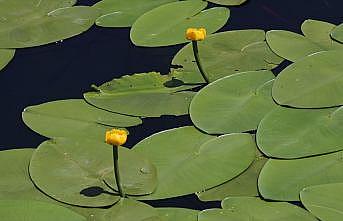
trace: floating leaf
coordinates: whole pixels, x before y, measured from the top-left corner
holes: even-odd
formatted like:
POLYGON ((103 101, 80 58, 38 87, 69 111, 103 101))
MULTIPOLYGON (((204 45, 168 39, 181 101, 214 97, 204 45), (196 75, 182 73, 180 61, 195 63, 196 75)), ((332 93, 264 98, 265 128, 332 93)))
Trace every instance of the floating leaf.
MULTIPOLYGON (((265 41, 265 32, 262 30, 240 30, 236 31, 230 31, 218 33, 208 36, 205 41, 198 42, 199 48, 199 53, 202 64, 211 82, 220 78, 240 72, 263 70, 270 70, 274 68, 283 61, 283 59, 274 54, 269 48, 265 41)), ((192 48, 192 44, 188 44, 178 52, 173 59, 172 64, 183 67, 181 68, 175 69, 184 73, 185 77, 188 81, 184 81, 188 83, 196 83, 205 82, 198 70, 195 61, 192 48), (191 82, 188 79, 190 74, 192 77, 191 82)))
POLYGON ((332 38, 333 38, 338 41, 342 43, 343 43, 343 24, 342 24, 338 26, 334 29, 333 29, 331 34, 332 38))
POLYGON ((206 190, 207 191, 197 193, 198 198, 202 201, 211 201, 222 200, 229 196, 257 196, 259 195, 257 186, 257 182, 259 174, 262 168, 267 160, 257 149, 255 159, 248 169, 238 176, 216 187, 206 190))
POLYGON ((317 221, 317 219, 311 214, 305 210, 297 206, 284 202, 270 202, 264 201, 259 198, 253 197, 230 197, 225 199, 222 203, 222 207, 231 211, 234 213, 242 214, 246 214, 251 218, 248 220, 278 221, 317 221))
POLYGON ((299 201, 299 193, 303 188, 314 185, 343 182, 343 173, 341 172, 343 169, 343 151, 314 157, 291 160, 281 160, 271 159, 266 163, 261 172, 259 178, 258 185, 260 193, 264 198, 268 199, 284 201, 299 201))
POLYGON ((9 1, 1 1, 0 6, 0 12, 3 20, 7 21, 0 24, 0 48, 22 48, 42 45, 71 37, 79 34, 85 31, 91 27, 98 16, 98 11, 92 8, 84 6, 68 7, 74 4, 76 1, 72 0, 44 1, 35 2, 29 1, 24 4, 21 0, 13 0, 9 1))
POLYGON ((313 20, 306 20, 302 25, 302 31, 305 36, 295 33, 289 31, 277 30, 268 31, 266 37, 268 44, 275 53, 280 56, 286 59, 294 62, 299 59, 315 53, 323 51, 339 49, 343 49, 343 45, 333 41, 330 37, 330 32, 334 29, 335 25, 325 22, 313 20))
MULTIPOLYGON (((107 179, 114 174, 113 170, 112 147, 104 143, 96 142, 88 140, 82 140, 58 138, 53 140, 45 142, 39 146, 33 155, 30 164, 30 174, 37 187, 50 196, 55 199, 69 204, 93 207, 98 207, 111 205, 119 200, 118 194, 113 192, 105 183, 103 179, 107 179)), ((129 194, 147 194, 152 192, 156 186, 156 172, 154 166, 148 161, 126 148, 119 148, 119 168, 121 172, 121 178, 124 191, 129 194)), ((114 181, 110 180, 108 184, 114 186, 114 181)))
POLYGON ((318 108, 338 106, 343 104, 343 74, 342 76, 343 64, 340 59, 343 55, 343 50, 338 50, 336 51, 330 51, 317 53, 309 56, 289 66, 278 75, 273 86, 272 95, 276 102, 282 105, 286 105, 299 108, 318 108))
POLYGON ((138 17, 154 8, 164 4, 177 1, 178 0, 147 0, 143 1, 139 0, 129 0, 131 1, 123 0, 102 0, 95 4, 93 7, 101 11, 101 15, 96 21, 96 25, 103 27, 129 27, 136 21, 138 17))
POLYGON ((193 127, 183 127, 161 132, 153 135, 143 140, 134 147, 135 151, 147 157, 153 162, 157 169, 158 177, 158 185, 156 191, 152 194, 138 199, 149 199, 147 200, 168 198, 190 194, 216 186, 229 180, 243 172, 252 162, 254 158, 256 146, 250 134, 232 134, 213 138, 213 137, 202 133, 198 131, 193 127))
POLYGON ((33 130, 40 134, 50 138, 57 137, 79 137, 91 139, 93 138, 99 141, 103 141, 105 132, 113 127, 127 127, 137 125, 142 123, 141 119, 135 117, 127 116, 109 112, 104 110, 98 109, 88 104, 83 99, 72 99, 68 100, 63 100, 51 102, 25 108, 22 115, 24 122, 33 130))
POLYGON ((343 108, 315 109, 296 109, 279 107, 265 117, 259 126, 257 133, 257 143, 262 152, 271 157, 288 159, 305 157, 309 156, 322 154, 336 151, 343 150, 343 143, 342 139, 343 133, 343 108))
POLYGON ((15 221, 41 221, 45 220, 54 221, 86 221, 86 218, 64 207, 53 204, 43 202, 23 200, 0 200, 0 215, 2 220, 15 221))
POLYGON ((249 72, 241 73, 222 78, 204 87, 193 99, 190 106, 190 112, 191 118, 196 127, 210 134, 224 134, 238 132, 243 132, 257 129, 257 127, 262 118, 276 106, 271 96, 271 90, 273 83, 274 76, 272 72, 268 71, 257 71, 253 72, 249 72))
POLYGON ((201 11, 207 7, 207 3, 203 1, 191 0, 186 1, 179 1, 163 5, 152 10, 146 13, 137 19, 133 25, 130 34, 131 39, 134 44, 138 46, 155 47, 162 46, 166 46, 184 43, 188 41, 185 36, 186 29, 190 27, 205 27, 208 33, 212 33, 224 26, 228 19, 230 14, 228 9, 223 7, 217 7, 201 11))
POLYGON ((7 49, 0 49, 0 70, 1 70, 13 59, 15 52, 15 50, 7 49))
POLYGON ((187 209, 183 208, 157 208, 157 210, 161 217, 165 219, 162 220, 169 221, 174 221, 178 220, 187 221, 197 221, 198 211, 196 210, 187 209))
POLYGON ((323 221, 335 221, 343 219, 343 183, 336 183, 334 184, 329 184, 313 186, 308 187, 301 191, 300 196, 302 202, 307 209, 313 214, 323 221))
POLYGON ((84 94, 85 99, 90 103, 97 107, 114 112, 136 116, 154 117, 158 117, 162 115, 182 115, 187 114, 190 102, 195 93, 190 91, 183 91, 183 90, 195 87, 198 85, 183 85, 183 83, 169 75, 161 75, 155 72, 148 72, 150 73, 135 74, 130 76, 128 75, 104 84, 96 88, 99 92, 91 92, 84 94))
POLYGON ((125 198, 123 198, 117 203, 111 207, 106 209, 102 208, 88 208, 76 207, 70 208, 88 218, 89 221, 130 221, 162 221, 157 210, 150 206, 141 202, 125 198))
POLYGON ((230 210, 222 209, 209 209, 199 212, 198 217, 198 221, 230 221, 228 220, 237 221, 251 221, 250 217, 246 214, 236 213, 231 212, 230 210))
POLYGON ((207 0, 207 1, 217 4, 221 5, 234 6, 240 5, 247 1, 248 0, 207 0))

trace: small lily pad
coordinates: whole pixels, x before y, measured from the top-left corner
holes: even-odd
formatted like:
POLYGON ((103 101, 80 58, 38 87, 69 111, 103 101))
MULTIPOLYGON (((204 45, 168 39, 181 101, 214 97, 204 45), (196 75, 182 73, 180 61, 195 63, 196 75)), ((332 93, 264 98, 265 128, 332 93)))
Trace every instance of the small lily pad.
POLYGON ((221 5, 234 6, 240 5, 246 2, 248 0, 207 0, 207 1, 217 4, 221 5))
POLYGON ((297 206, 284 202, 270 202, 264 201, 259 198, 253 197, 227 197, 222 203, 222 207, 235 213, 242 214, 247 214, 250 218, 249 220, 277 221, 318 221, 315 217, 307 211, 297 206))
POLYGON ((343 43, 343 24, 342 24, 338 26, 334 29, 333 29, 331 34, 332 38, 333 38, 338 41, 342 43, 343 43))
POLYGON ((208 34, 215 32, 225 25, 229 17, 229 9, 222 7, 216 7, 201 11, 207 7, 207 2, 195 0, 188 0, 186 1, 180 1, 167 4, 155 8, 139 17, 135 22, 132 27, 130 34, 131 41, 138 46, 154 47, 174 45, 184 43, 188 41, 185 36, 186 29, 190 27, 202 27, 206 28, 208 34))
POLYGON ((141 119, 135 117, 127 116, 109 112, 104 110, 98 109, 88 104, 83 99, 72 99, 68 100, 61 100, 28 107, 23 111, 22 116, 24 122, 33 130, 42 135, 50 138, 59 137, 84 137, 91 140, 93 138, 99 141, 103 141, 105 132, 113 127, 128 127, 137 125, 142 123, 141 119))
POLYGON ((288 159, 305 157, 343 150, 343 143, 342 139, 343 133, 343 108, 315 109, 297 109, 278 107, 264 118, 259 126, 257 133, 257 144, 263 153, 271 157, 288 159))
POLYGON ((152 161, 157 169, 159 183, 155 192, 140 199, 148 200, 168 198, 190 194, 216 186, 225 182, 238 175, 248 168, 254 159, 256 146, 250 134, 233 134, 216 137, 209 136, 198 131, 193 127, 183 127, 161 132, 153 135, 143 140, 134 147, 134 151, 138 152, 152 161))
POLYGON ((0 70, 1 70, 13 59, 15 52, 15 50, 9 49, 0 49, 0 70))
POLYGON ((282 105, 286 105, 299 108, 319 108, 339 106, 343 104, 343 74, 342 76, 343 64, 341 61, 341 57, 343 57, 343 50, 338 50, 336 51, 329 51, 312 54, 289 66, 278 75, 273 86, 272 95, 276 102, 282 105))
MULTIPOLYGON (((203 41, 198 42, 199 54, 202 64, 211 82, 223 77, 237 73, 242 72, 262 70, 270 70, 274 68, 284 60, 273 53, 269 48, 265 41, 265 32, 262 30, 253 29, 251 30, 242 30, 222 32, 210 35, 203 41)), ((198 70, 195 61, 192 48, 192 44, 188 44, 180 50, 173 59, 172 64, 182 68, 175 69, 180 72, 184 72, 185 78, 187 83, 194 83, 205 82, 198 70), (190 81, 189 79, 191 75, 192 79, 190 81)))
POLYGON ((190 107, 190 112, 191 118, 196 127, 210 134, 223 134, 256 130, 258 125, 265 115, 271 111, 276 105, 272 99, 271 92, 274 76, 272 72, 268 71, 255 71, 253 72, 249 72, 241 73, 222 78, 208 85, 198 92, 192 101, 190 107))
POLYGON ((33 201, 23 200, 0 200, 0 215, 3 220, 12 221, 47 221, 45 220, 54 221, 86 221, 86 218, 64 207, 44 202, 33 201))
POLYGON ((332 184, 328 184, 313 186, 308 187, 302 190, 300 194, 301 201, 308 210, 322 221, 334 221, 343 219, 343 183, 336 183, 332 184))
POLYGON ((310 186, 317 185, 343 182, 343 175, 341 171, 343 170, 343 152, 341 151, 335 153, 313 157, 291 160, 283 160, 271 159, 266 163, 261 172, 259 177, 258 184, 260 194, 266 199, 282 201, 299 201, 299 194, 303 188, 310 186))
POLYGON ((96 3, 93 7, 101 11, 101 15, 96 21, 96 25, 103 27, 129 27, 136 21, 138 17, 154 8, 164 4, 177 1, 178 0, 144 0, 146 1, 138 0, 129 0, 131 1, 123 0, 103 0, 96 3))
POLYGON ((197 221, 198 213, 200 211, 190 209, 182 208, 171 208, 165 207, 167 208, 157 208, 157 210, 160 216, 166 221, 174 221, 178 220, 187 221, 197 221))
MULTIPOLYGON (((112 190, 115 185, 114 181, 108 180, 110 176, 114 177, 112 153, 112 146, 102 143, 84 139, 76 139, 56 138, 56 139, 44 142, 38 148, 33 155, 30 164, 30 174, 34 182, 39 189, 53 198, 62 202, 74 205, 92 207, 99 207, 112 205, 117 202, 120 198, 117 193, 112 190), (106 186, 104 179, 108 181, 106 186), (112 188, 107 187, 112 185, 112 188)), ((128 149, 120 147, 119 152, 119 167, 122 183, 122 187, 127 194, 147 194, 152 192, 156 186, 156 171, 154 167, 150 162, 128 149)))

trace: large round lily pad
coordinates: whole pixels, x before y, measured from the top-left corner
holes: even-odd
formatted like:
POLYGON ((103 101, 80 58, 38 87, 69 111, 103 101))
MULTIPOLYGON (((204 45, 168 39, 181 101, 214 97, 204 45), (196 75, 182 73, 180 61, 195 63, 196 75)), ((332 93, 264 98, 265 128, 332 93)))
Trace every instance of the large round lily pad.
POLYGON ((315 109, 296 109, 279 107, 265 117, 259 126, 257 133, 257 143, 262 152, 271 157, 291 159, 304 157, 332 152, 340 150, 343 150, 343 143, 342 139, 343 133, 343 108, 315 109))
POLYGON ((91 27, 98 16, 98 11, 90 7, 82 6, 70 7, 77 1, 71 0, 60 0, 54 1, 48 0, 38 1, 28 1, 24 3, 20 0, 12 0, 10 1, 0 1, 0 7, 1 19, 7 21, 0 24, 0 48, 22 48, 36 46, 54 42, 77 35, 85 31, 91 27))
POLYGON ((198 213, 200 211, 190 209, 182 208, 170 208, 167 207, 163 208, 157 208, 157 210, 160 216, 166 221, 174 221, 178 220, 187 221, 197 221, 198 213))
POLYGON ((229 180, 243 172, 252 162, 255 156, 255 152, 256 146, 252 137, 250 134, 234 134, 215 137, 203 134, 192 127, 183 127, 161 132, 151 136, 138 143, 134 148, 135 151, 145 156, 153 162, 157 169, 159 183, 155 192, 140 199, 157 199, 168 198, 190 194, 216 186, 229 180))
POLYGON ((332 184, 329 184, 313 186, 308 187, 301 191, 300 195, 301 201, 309 211, 323 221, 330 221, 343 220, 343 183, 336 183, 332 184))
POLYGON ((339 49, 343 49, 343 45, 333 41, 330 37, 330 33, 335 27, 335 25, 325 22, 314 20, 306 20, 302 25, 301 29, 304 35, 302 35, 288 31, 280 30, 274 30, 267 32, 266 37, 268 44, 275 53, 280 56, 288 60, 292 61, 296 61, 302 58, 315 53, 323 51, 339 49))
POLYGON ((225 209, 209 209, 199 212, 198 217, 198 221, 232 221, 251 221, 250 217, 246 214, 238 213, 233 213, 232 211, 225 209))
POLYGON ((177 1, 177 0, 129 0, 131 1, 123 0, 102 0, 95 4, 93 7, 101 11, 101 15, 96 21, 96 25, 103 27, 129 27, 136 21, 138 17, 154 8, 164 4, 177 1))
POLYGON ((228 9, 223 7, 217 7, 201 11, 207 7, 207 3, 203 1, 193 0, 189 0, 185 1, 180 1, 167 4, 158 7, 144 14, 136 20, 132 27, 130 34, 130 37, 133 43, 138 46, 155 47, 173 45, 187 42, 185 35, 186 29, 190 27, 202 27, 206 28, 208 34, 212 33, 224 26, 228 19, 230 14, 228 9))
POLYGON ((43 202, 23 200, 0 200, 0 215, 2 220, 11 221, 47 221, 45 220, 54 221, 86 221, 86 218, 64 207, 53 204, 43 202))
MULTIPOLYGON (((116 203, 120 198, 116 192, 112 191, 115 185, 114 178, 112 152, 112 146, 103 143, 82 139, 74 139, 58 138, 53 140, 47 141, 40 145, 33 155, 30 164, 30 174, 37 187, 50 196, 55 199, 69 204, 93 207, 107 206, 116 203), (110 188, 106 185, 113 186, 110 188), (107 185, 105 183, 106 179, 107 185)), ((119 147, 119 166, 123 190, 128 194, 149 194, 156 188, 156 169, 149 161, 141 157, 129 149, 119 147)))
POLYGON ((311 214, 307 211, 297 206, 284 202, 270 202, 264 201, 259 198, 253 197, 230 197, 225 199, 222 203, 222 207, 231 211, 234 213, 247 214, 250 218, 249 220, 277 221, 316 221, 317 219, 311 214))
POLYGON ((158 210, 148 205, 141 202, 125 198, 123 198, 117 203, 109 208, 92 208, 72 207, 71 209, 76 212, 86 217, 90 221, 165 221, 160 216, 158 210))
POLYGON ((342 76, 343 64, 340 59, 343 55, 343 50, 338 50, 336 51, 329 51, 317 53, 307 57, 289 66, 278 75, 273 86, 272 94, 277 103, 299 108, 318 108, 338 106, 343 104, 343 74, 342 76))
POLYGON ((284 201, 299 201, 299 194, 303 188, 314 185, 343 182, 343 152, 341 151, 335 153, 302 159, 288 160, 284 160, 270 159, 263 168, 259 176, 258 185, 260 193, 264 198, 268 199, 284 201))
POLYGON ((195 87, 198 85, 184 85, 178 80, 169 75, 161 75, 155 72, 147 73, 137 74, 124 76, 106 83, 98 87, 95 87, 98 92, 91 92, 84 94, 85 99, 90 103, 97 107, 114 112, 136 116, 154 117, 158 117, 162 115, 183 115, 188 113, 189 104, 196 92, 186 91, 183 90, 195 87))
POLYGON ((264 116, 273 109, 276 105, 272 99, 271 92, 274 76, 272 72, 268 71, 256 71, 250 72, 241 73, 222 78, 204 87, 193 99, 190 106, 190 113, 192 121, 199 129, 211 134, 223 134, 256 130, 258 125, 264 116))
MULTIPOLYGON (((208 76, 210 81, 214 81, 225 76, 241 72, 263 70, 270 70, 274 68, 284 60, 273 53, 269 48, 265 41, 265 32, 262 30, 253 30, 240 30, 223 32, 210 35, 204 41, 198 42, 199 54, 202 64, 208 76)), ((178 52, 173 59, 172 64, 179 68, 175 69, 184 73, 185 82, 192 83, 205 82, 198 70, 193 53, 192 44, 188 44, 178 52)))
POLYGON ((343 24, 342 24, 338 26, 334 29, 333 29, 331 34, 332 38, 333 38, 338 41, 342 43, 343 43, 343 24))
POLYGON ((213 201, 222 200, 229 196, 257 196, 259 195, 257 186, 257 182, 259 174, 262 168, 267 161, 267 160, 257 149, 255 159, 248 169, 246 170, 238 176, 220 185, 202 192, 197 193, 198 198, 202 201, 213 201))
POLYGON ((0 70, 1 70, 13 59, 15 52, 15 50, 9 49, 0 49, 0 70))
POLYGON ((88 104, 83 99, 71 99, 69 100, 63 100, 51 102, 25 108, 22 114, 23 121, 33 130, 40 134, 50 138, 57 137, 80 137, 90 139, 95 139, 99 141, 103 141, 105 132, 113 127, 129 127, 142 123, 141 119, 135 117, 127 116, 109 112, 104 110, 98 109, 88 104))

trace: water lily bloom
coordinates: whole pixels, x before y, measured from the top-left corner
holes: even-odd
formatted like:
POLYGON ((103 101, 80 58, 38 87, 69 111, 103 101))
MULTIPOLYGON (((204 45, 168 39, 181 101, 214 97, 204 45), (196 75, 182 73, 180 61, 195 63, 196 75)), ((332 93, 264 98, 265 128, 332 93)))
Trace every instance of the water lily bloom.
POLYGON ((206 37, 206 29, 204 28, 198 28, 200 29, 194 28, 188 28, 186 31, 186 37, 188 40, 197 41, 201 41, 205 39, 206 37))
POLYGON ((113 129, 111 130, 106 132, 105 141, 108 145, 109 144, 117 146, 120 146, 124 144, 127 140, 127 135, 128 135, 127 131, 120 129, 113 129))

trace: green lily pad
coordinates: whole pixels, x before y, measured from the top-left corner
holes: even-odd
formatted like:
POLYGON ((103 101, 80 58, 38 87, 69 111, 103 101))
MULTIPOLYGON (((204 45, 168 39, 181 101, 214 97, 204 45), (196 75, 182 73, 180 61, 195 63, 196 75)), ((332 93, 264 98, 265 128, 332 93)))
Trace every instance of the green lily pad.
POLYGON ((299 60, 299 59, 318 52, 339 49, 343 49, 343 45, 333 41, 330 37, 330 32, 334 29, 335 25, 325 22, 313 20, 306 20, 302 25, 302 31, 305 35, 302 35, 288 31, 278 30, 274 30, 267 32, 266 38, 269 46, 276 54, 284 58, 293 62, 299 60))
POLYGON ((54 221, 86 221, 86 218, 64 207, 53 204, 43 202, 23 200, 0 200, 0 215, 3 220, 14 221, 47 221, 45 220, 54 221))
POLYGON ((150 195, 138 199, 149 199, 147 200, 168 198, 185 195, 205 190, 223 183, 238 175, 248 168, 254 159, 256 146, 250 134, 233 134, 216 137, 209 136, 198 131, 193 127, 182 127, 161 132, 153 135, 143 140, 134 147, 134 151, 139 153, 151 160, 157 169, 158 177, 158 185, 156 191, 150 195))
POLYGON ((251 221, 250 217, 246 214, 238 213, 233 213, 232 211, 225 209, 209 209, 199 212, 198 217, 198 221, 230 221, 228 220, 237 221, 251 221))
POLYGON ((197 193, 198 198, 202 201, 217 201, 222 200, 229 196, 257 196, 259 195, 257 186, 257 182, 259 174, 262 168, 267 161, 267 158, 262 155, 257 149, 255 159, 248 169, 238 176, 220 185, 202 192, 197 193))
POLYGON ((128 127, 137 125, 142 123, 141 119, 135 117, 127 116, 109 112, 104 110, 98 109, 88 104, 83 99, 71 99, 69 100, 63 100, 51 102, 25 108, 22 115, 23 120, 26 125, 36 132, 42 135, 50 138, 59 137, 83 137, 100 141, 104 141, 105 132, 113 127, 128 127))
POLYGON ((80 214, 86 217, 90 221, 162 221, 159 215, 158 210, 148 205, 141 202, 125 198, 122 198, 120 201, 111 207, 106 209, 104 208, 88 208, 76 207, 70 208, 80 214))
POLYGON ((234 6, 240 5, 246 2, 248 0, 207 0, 207 1, 217 4, 221 5, 234 6))
POLYGON ((154 47, 174 45, 184 43, 188 41, 185 36, 186 29, 192 27, 202 27, 206 28, 208 34, 215 32, 225 25, 229 17, 230 13, 229 9, 222 7, 217 7, 201 11, 207 7, 207 3, 203 1, 193 0, 186 1, 180 1, 167 4, 158 7, 144 14, 136 20, 132 27, 130 34, 131 41, 138 46, 154 47))
POLYGON ((155 72, 149 72, 140 74, 128 75, 111 81, 95 88, 99 92, 91 92, 84 94, 85 99, 90 103, 97 107, 114 112, 136 116, 153 117, 158 117, 162 115, 183 115, 188 113, 189 105, 195 93, 190 91, 183 91, 190 88, 196 87, 198 85, 183 85, 183 83, 169 75, 161 75, 155 72))
POLYGON ((279 107, 265 117, 259 126, 257 133, 257 144, 262 152, 271 157, 289 159, 298 158, 327 153, 336 151, 343 150, 343 143, 342 139, 343 133, 343 108, 315 109, 296 109, 279 107))
POLYGON ((222 78, 208 85, 198 92, 192 101, 190 107, 190 113, 192 121, 195 125, 195 126, 209 134, 223 134, 256 130, 258 125, 265 115, 273 109, 276 105, 272 99, 271 92, 274 76, 272 72, 268 71, 256 71, 250 72, 241 73, 222 78))
POLYGON ((29 1, 25 4, 20 0, 14 0, 12 1, 2 1, 0 4, 2 19, 6 21, 1 23, 0 28, 0 48, 22 48, 42 45, 54 42, 77 35, 87 30, 94 24, 95 20, 98 16, 98 11, 90 7, 83 6, 69 7, 75 3, 74 0, 42 1, 37 2, 29 1))
POLYGON ((343 55, 343 50, 339 50, 335 51, 329 51, 317 53, 307 57, 289 66, 278 75, 273 86, 272 93, 273 97, 278 104, 300 108, 318 108, 338 106, 343 104, 343 76, 342 74, 343 64, 340 59, 343 55))
POLYGON ((335 153, 313 157, 293 160, 284 160, 270 159, 263 168, 259 176, 258 185, 260 193, 264 198, 281 201, 299 201, 299 194, 303 188, 310 186, 332 183, 338 183, 343 182, 343 175, 341 171, 343 170, 343 152, 341 151, 335 153))
POLYGON ((343 219, 343 183, 336 183, 334 184, 329 184, 313 186, 308 187, 301 191, 300 196, 302 202, 307 209, 318 218, 323 221, 334 221, 343 219))
POLYGON ((234 213, 246 214, 251 218, 248 220, 278 221, 318 221, 315 217, 307 211, 297 206, 284 202, 267 202, 255 197, 230 197, 225 199, 222 203, 222 207, 231 211, 234 213))
POLYGON ((0 49, 0 70, 2 70, 13 58, 15 54, 15 50, 9 49, 0 49))
MULTIPOLYGON (((270 70, 274 68, 284 60, 273 53, 269 48, 265 41, 265 32, 262 30, 255 30, 243 30, 222 32, 210 35, 204 41, 198 42, 199 54, 202 64, 211 82, 223 77, 241 72, 263 70, 270 70)), ((188 44, 179 51, 173 59, 172 64, 183 67, 175 69, 184 73, 186 78, 188 78, 190 74, 192 77, 191 82, 186 81, 184 82, 191 83, 205 82, 198 70, 193 53, 192 44, 188 44)))
POLYGON ((332 38, 333 38, 338 41, 342 43, 343 43, 343 24, 341 24, 338 26, 334 29, 333 29, 331 34, 332 38))
MULTIPOLYGON (((116 184, 109 177, 114 177, 112 153, 112 146, 102 143, 89 140, 57 138, 56 139, 45 142, 40 145, 33 155, 30 164, 30 174, 32 179, 38 188, 53 198, 62 202, 74 205, 93 207, 109 206, 117 202, 121 198, 112 189, 116 184), (104 180, 112 187, 111 189, 106 185, 104 180)), ((156 169, 149 161, 141 157, 129 149, 123 148, 119 148, 119 164, 123 190, 128 194, 150 194, 156 187, 156 169)))
POLYGON ((160 216, 166 221, 174 221, 178 220, 187 221, 197 221, 198 213, 200 211, 190 209, 180 208, 157 208, 157 210, 160 216))
POLYGON ((147 0, 143 1, 139 0, 129 0, 131 1, 123 0, 102 0, 95 4, 93 7, 101 11, 101 15, 96 21, 96 25, 103 27, 130 27, 136 21, 138 17, 154 8, 155 8, 164 4, 177 1, 178 0, 147 0))

